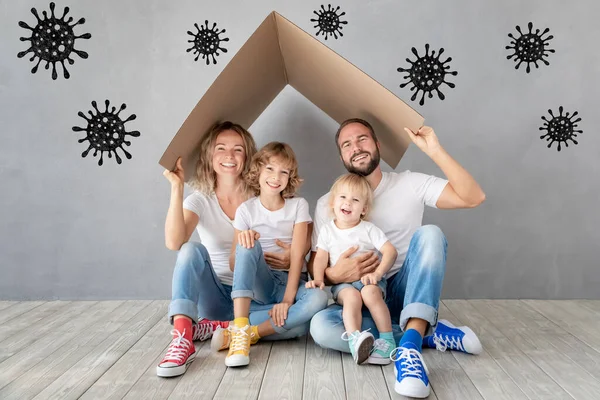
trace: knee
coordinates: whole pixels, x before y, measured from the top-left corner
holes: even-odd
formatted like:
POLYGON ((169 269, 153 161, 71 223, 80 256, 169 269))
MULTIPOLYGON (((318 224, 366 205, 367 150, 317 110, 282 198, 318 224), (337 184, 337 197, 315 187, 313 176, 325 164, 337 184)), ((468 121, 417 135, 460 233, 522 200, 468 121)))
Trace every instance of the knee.
POLYGON ((236 254, 236 260, 239 258, 244 258, 249 257, 254 258, 258 256, 262 256, 262 248, 260 244, 260 242, 256 241, 255 240, 253 248, 248 248, 244 247, 239 244, 236 245, 235 256, 236 254))
POLYGON ((383 299, 382 293, 380 288, 376 285, 365 285, 361 291, 362 300, 364 301, 365 305, 370 306, 368 305, 376 303, 379 299, 383 299))
POLYGON ((446 246, 446 238, 443 232, 438 226, 434 225, 424 225, 416 230, 415 237, 420 243, 429 245, 434 246, 446 246))
POLYGON ((360 292, 354 288, 349 288, 344 290, 343 295, 343 301, 344 305, 350 306, 361 307, 362 305, 362 297, 361 292, 360 292))
POLYGON ((204 245, 200 243, 196 242, 187 242, 182 245, 177 255, 176 269, 199 268, 204 268, 206 262, 209 258, 208 252, 204 245))
POLYGON ((311 315, 314 315, 326 308, 328 301, 328 297, 327 293, 323 290, 317 289, 310 289, 307 294, 307 300, 306 304, 307 304, 306 312, 311 315))

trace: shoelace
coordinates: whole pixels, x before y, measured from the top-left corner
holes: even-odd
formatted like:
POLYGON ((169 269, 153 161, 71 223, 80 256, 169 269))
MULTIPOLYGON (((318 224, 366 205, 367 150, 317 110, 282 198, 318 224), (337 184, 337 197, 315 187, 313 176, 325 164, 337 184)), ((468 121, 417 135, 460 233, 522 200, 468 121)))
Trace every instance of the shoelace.
POLYGON ((163 361, 170 360, 177 360, 178 362, 182 362, 189 351, 192 342, 184 338, 185 330, 184 328, 183 334, 177 330, 172 330, 170 335, 177 335, 172 341, 166 354, 163 361))
POLYGON ((247 325, 241 329, 235 326, 229 326, 230 332, 230 336, 231 340, 230 345, 230 351, 232 352, 241 351, 245 351, 249 348, 250 344, 250 335, 248 331, 250 327, 247 325))
POLYGON ((424 361, 422 357, 421 353, 416 350, 411 348, 397 347, 392 352, 390 359, 395 362, 401 359, 405 359, 401 363, 402 369, 401 367, 402 377, 416 377, 422 380, 422 371, 420 367, 422 365, 426 372, 428 372, 424 361))
POLYGON ((195 341, 200 340, 204 340, 211 336, 214 332, 214 328, 213 323, 209 322, 199 321, 195 326, 193 329, 193 340, 195 341))
POLYGON ((390 345, 386 340, 382 339, 376 339, 374 342, 373 347, 371 351, 371 354, 378 350, 382 350, 380 351, 385 352, 389 351, 390 345))
MULTIPOLYGON (((349 333, 346 331, 341 335, 341 339, 345 341, 355 341, 362 332, 361 332, 357 331, 356 331, 349 333)), ((371 329, 369 328, 363 332, 367 332, 371 329)))
POLYGON ((443 335, 434 333, 433 341, 436 345, 436 349, 443 352, 448 348, 455 350, 459 350, 464 351, 460 338, 452 337, 446 335, 444 339, 443 335))

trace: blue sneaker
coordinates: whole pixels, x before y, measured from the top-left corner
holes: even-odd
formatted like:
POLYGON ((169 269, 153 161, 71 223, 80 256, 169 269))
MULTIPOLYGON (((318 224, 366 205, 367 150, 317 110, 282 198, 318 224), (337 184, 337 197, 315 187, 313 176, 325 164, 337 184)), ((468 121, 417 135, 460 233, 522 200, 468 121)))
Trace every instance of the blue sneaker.
POLYGON ((423 340, 424 347, 435 348, 440 351, 453 350, 475 355, 480 354, 482 350, 482 346, 476 334, 469 328, 465 326, 457 327, 455 326, 447 320, 439 320, 435 331, 432 336, 426 336, 423 340))
POLYGON ((395 377, 396 381, 394 387, 395 392, 404 396, 418 398, 425 398, 429 396, 430 392, 430 384, 427 376, 428 370, 422 357, 421 353, 417 350, 412 348, 398 347, 392 353, 390 357, 394 364, 395 377))

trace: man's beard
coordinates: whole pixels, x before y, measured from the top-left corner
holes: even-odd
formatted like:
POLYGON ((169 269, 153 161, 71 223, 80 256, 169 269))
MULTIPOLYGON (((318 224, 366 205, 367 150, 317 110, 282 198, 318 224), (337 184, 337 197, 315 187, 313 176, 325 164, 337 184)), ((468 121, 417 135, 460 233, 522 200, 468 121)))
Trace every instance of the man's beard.
POLYGON ((380 154, 378 148, 373 155, 366 152, 359 153, 358 155, 351 157, 353 158, 361 154, 368 154, 371 156, 371 160, 368 165, 361 168, 354 167, 351 161, 347 164, 344 160, 344 165, 348 172, 356 174, 365 177, 371 174, 378 166, 380 162, 380 154))

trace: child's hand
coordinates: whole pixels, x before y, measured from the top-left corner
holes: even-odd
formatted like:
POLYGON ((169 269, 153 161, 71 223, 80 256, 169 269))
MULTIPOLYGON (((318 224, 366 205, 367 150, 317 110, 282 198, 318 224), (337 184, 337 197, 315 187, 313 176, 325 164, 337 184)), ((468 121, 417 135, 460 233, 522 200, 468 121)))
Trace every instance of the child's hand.
POLYGON ((308 282, 307 282, 305 286, 307 288, 314 288, 312 289, 320 288, 322 291, 325 287, 324 282, 320 280, 312 280, 308 282))
POLYGON ((365 285, 373 284, 375 285, 381 280, 382 276, 381 276, 377 273, 373 272, 365 275, 361 278, 361 282, 365 285))
POLYGON ((268 313, 272 319, 275 326, 282 327, 285 323, 288 314, 288 310, 291 304, 283 302, 274 305, 272 309, 268 313))
POLYGON ((261 235, 257 232, 253 230, 244 230, 246 231, 241 231, 238 236, 238 243, 242 246, 248 249, 253 248, 254 246, 254 241, 259 239, 261 235))

